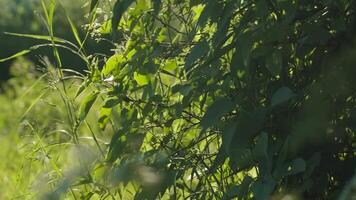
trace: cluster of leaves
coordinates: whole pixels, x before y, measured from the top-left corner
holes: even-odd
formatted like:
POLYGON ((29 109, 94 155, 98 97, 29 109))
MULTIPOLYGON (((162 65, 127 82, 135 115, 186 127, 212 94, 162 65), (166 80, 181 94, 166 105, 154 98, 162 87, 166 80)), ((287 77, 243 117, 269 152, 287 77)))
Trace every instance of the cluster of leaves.
MULTIPOLYGON (((355 86, 355 65, 356 2, 352 0, 317 1, 305 0, 138 0, 116 0, 113 5, 112 17, 103 23, 97 31, 111 35, 115 46, 113 55, 88 54, 81 48, 84 42, 72 27, 79 46, 75 51, 88 65, 88 74, 74 96, 64 98, 68 119, 68 133, 72 135, 73 143, 83 145, 79 137, 85 131, 89 132, 98 150, 98 158, 88 160, 84 170, 75 178, 65 179, 49 197, 54 198, 68 191, 75 199, 77 191, 72 188, 80 188, 83 199, 97 198, 148 199, 252 199, 262 200, 286 195, 310 199, 338 198, 347 181, 351 179, 355 169, 355 121, 356 117, 355 86), (97 114, 97 129, 92 129, 87 120, 88 116, 97 114), (96 138, 106 132, 110 137, 96 138), (75 99, 80 100, 79 107, 74 103, 75 99)), ((58 42, 49 23, 51 40, 59 70, 59 83, 63 82, 61 96, 66 96, 62 67, 55 43, 58 42)), ((90 7, 91 19, 95 18, 97 9, 104 1, 92 0, 90 7)), ((46 18, 50 21, 54 7, 53 0, 46 18)), ((349 195, 344 192, 341 197, 349 195)))
POLYGON ((105 91, 105 102, 100 114, 99 124, 103 129, 109 121, 117 129, 110 143, 107 160, 119 166, 126 165, 129 160, 124 146, 137 139, 140 134, 146 138, 133 152, 141 152, 144 156, 153 152, 164 152, 167 156, 167 165, 155 169, 174 176, 174 180, 168 180, 158 192, 144 186, 139 194, 163 195, 168 190, 172 198, 189 197, 201 199, 210 198, 245 198, 266 199, 275 191, 288 193, 295 192, 306 198, 324 198, 336 195, 354 172, 355 160, 355 131, 354 70, 351 64, 356 62, 351 56, 354 51, 353 36, 355 32, 355 1, 267 1, 224 1, 206 0, 184 1, 124 1, 116 1, 110 23, 114 40, 120 45, 114 55, 107 60, 103 68, 91 74, 90 81, 99 83, 101 91, 105 91))

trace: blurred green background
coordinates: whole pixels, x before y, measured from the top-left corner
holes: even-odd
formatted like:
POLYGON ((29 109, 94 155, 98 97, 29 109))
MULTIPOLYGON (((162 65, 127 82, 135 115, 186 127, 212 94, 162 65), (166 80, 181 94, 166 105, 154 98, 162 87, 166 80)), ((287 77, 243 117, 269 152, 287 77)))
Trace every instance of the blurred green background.
MULTIPOLYGON (((43 16, 41 1, 37 0, 0 0, 0 58, 6 58, 20 51, 44 42, 33 39, 21 38, 5 34, 5 32, 27 34, 48 35, 43 16)), ((70 17, 75 24, 81 37, 85 36, 83 24, 88 24, 87 16, 89 7, 89 2, 84 0, 62 0, 56 9, 54 19, 55 35, 70 41, 75 41, 75 39, 67 19, 66 14, 70 17)), ((60 50, 60 54, 65 68, 75 69, 79 71, 86 69, 85 63, 83 62, 74 54, 64 50, 60 50)), ((107 42, 97 42, 89 37, 85 47, 88 52, 104 53, 110 51, 110 44, 107 42)), ((49 47, 38 49, 25 57, 38 64, 38 55, 52 57, 53 52, 49 47)), ((9 69, 13 60, 1 63, 0 64, 0 84, 9 79, 10 77, 9 69)))

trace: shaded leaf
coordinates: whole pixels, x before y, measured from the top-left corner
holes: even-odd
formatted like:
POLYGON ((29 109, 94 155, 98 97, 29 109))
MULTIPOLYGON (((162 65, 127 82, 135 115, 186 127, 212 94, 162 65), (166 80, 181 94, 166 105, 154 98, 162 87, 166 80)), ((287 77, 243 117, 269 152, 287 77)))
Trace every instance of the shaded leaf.
POLYGON ((251 144, 252 140, 256 135, 263 125, 265 116, 265 111, 263 110, 258 110, 251 112, 249 112, 241 110, 236 120, 236 132, 232 140, 234 144, 235 145, 231 148, 238 149, 242 149, 251 144))
POLYGON ((214 22, 219 19, 220 13, 221 13, 223 9, 223 5, 221 2, 214 0, 208 0, 202 12, 201 12, 197 22, 198 27, 204 28, 209 19, 214 22))
POLYGON ((188 54, 186 58, 185 65, 186 70, 190 70, 195 61, 199 59, 201 57, 205 55, 209 52, 209 45, 207 41, 206 40, 202 40, 196 44, 191 50, 189 54, 188 54))
POLYGON ((117 0, 114 6, 113 10, 112 25, 112 29, 113 31, 117 30, 118 25, 124 13, 130 6, 134 1, 135 0, 117 0))
POLYGON ((229 138, 223 137, 223 145, 227 144, 225 143, 231 144, 227 147, 225 147, 229 156, 231 157, 231 161, 232 167, 239 169, 249 167, 254 164, 256 164, 256 161, 253 150, 250 149, 254 138, 263 126, 265 117, 265 110, 258 110, 251 112, 241 110, 237 118, 235 118, 236 128, 236 132, 231 132, 232 136, 229 136, 229 138))
POLYGON ((321 158, 321 154, 318 152, 316 153, 314 153, 312 157, 308 160, 307 161, 306 165, 307 165, 306 169, 303 175, 303 179, 306 179, 310 177, 315 169, 316 169, 316 167, 320 165, 321 158))
POLYGON ((303 159, 299 158, 298 158, 288 163, 286 163, 279 167, 277 167, 273 173, 274 177, 278 178, 282 178, 286 176, 289 176, 297 174, 301 172, 305 171, 306 167, 306 163, 303 159))
POLYGON ((223 99, 216 100, 207 110, 200 123, 203 129, 210 127, 211 126, 212 126, 219 121, 219 119, 229 112, 234 108, 234 104, 230 100, 226 98, 221 98, 223 99))
POLYGON ((282 165, 286 160, 288 155, 290 139, 289 138, 291 137, 287 137, 284 142, 280 150, 277 158, 276 165, 278 167, 282 165))
POLYGON ((222 198, 224 200, 229 200, 237 197, 239 199, 244 199, 248 193, 249 191, 249 187, 253 180, 250 176, 245 176, 241 184, 233 186, 227 190, 227 191, 222 198))
POLYGON ((121 101, 119 98, 115 97, 111 98, 110 98, 106 100, 103 106, 105 108, 112 108, 119 104, 121 101))
POLYGON ((82 82, 82 83, 78 88, 75 94, 74 98, 76 98, 86 89, 90 82, 89 78, 88 80, 87 78, 86 80, 82 82))
POLYGON ((292 98, 295 94, 287 87, 281 87, 274 93, 271 99, 271 102, 272 106, 276 106, 277 105, 285 102, 292 98))
POLYGON ((273 76, 275 76, 279 75, 282 68, 282 56, 281 52, 277 51, 276 51, 271 54, 271 55, 267 57, 266 64, 267 69, 268 69, 273 76))
POLYGON ((219 148, 219 150, 214 160, 214 161, 209 170, 209 174, 215 173, 218 168, 218 167, 223 165, 227 157, 227 156, 226 152, 224 148, 219 148))
POLYGON ((112 111, 112 110, 113 109, 109 108, 102 107, 100 110, 100 112, 98 122, 99 127, 103 130, 105 129, 106 125, 109 121, 110 119, 110 115, 112 111))
POLYGON ((259 200, 264 200, 269 199, 269 198, 271 194, 274 190, 276 183, 276 182, 273 178, 269 177, 271 178, 261 179, 260 179, 253 183, 251 187, 252 190, 254 195, 254 199, 259 200))
POLYGON ((225 152, 229 152, 230 150, 231 143, 235 134, 237 126, 237 124, 235 120, 232 120, 231 122, 227 124, 227 126, 223 129, 222 134, 222 147, 224 148, 225 152))

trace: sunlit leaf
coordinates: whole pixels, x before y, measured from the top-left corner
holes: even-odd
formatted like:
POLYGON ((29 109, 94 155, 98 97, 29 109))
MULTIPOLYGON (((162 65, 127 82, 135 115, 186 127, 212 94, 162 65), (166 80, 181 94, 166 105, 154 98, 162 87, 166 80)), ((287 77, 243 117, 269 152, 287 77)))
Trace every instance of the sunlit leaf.
POLYGON ((126 60, 123 55, 119 54, 115 54, 109 58, 106 62, 104 67, 102 71, 102 73, 105 77, 109 75, 114 69, 118 69, 121 63, 124 63, 126 60))
POLYGON ((100 112, 98 120, 98 124, 101 129, 104 130, 106 126, 110 119, 110 115, 112 110, 113 109, 109 108, 102 107, 100 110, 100 112))
POLYGON ((83 100, 80 105, 78 113, 78 119, 81 121, 83 121, 86 117, 91 108, 96 100, 99 93, 98 91, 91 93, 83 99, 83 100))
POLYGON ((139 74, 140 73, 135 72, 134 74, 134 78, 138 85, 143 86, 143 85, 147 85, 149 82, 149 78, 148 76, 139 74))

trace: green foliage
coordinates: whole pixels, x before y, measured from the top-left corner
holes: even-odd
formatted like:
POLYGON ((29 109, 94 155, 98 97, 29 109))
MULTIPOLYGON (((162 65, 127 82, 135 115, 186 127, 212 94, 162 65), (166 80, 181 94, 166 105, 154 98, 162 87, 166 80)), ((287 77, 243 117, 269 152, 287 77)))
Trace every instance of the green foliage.
MULTIPOLYGON (((51 41, 48 35, 48 26, 44 23, 45 14, 42 9, 41 1, 37 0, 0 0, 0 59, 6 58, 18 52, 25 52, 22 51, 40 43, 44 44, 46 40, 51 41), (22 39, 18 37, 21 33, 22 39)), ((67 0, 55 2, 56 10, 56 14, 52 20, 55 27, 54 32, 56 36, 56 42, 62 43, 59 38, 64 38, 73 43, 77 43, 80 36, 85 42, 77 46, 85 45, 86 51, 106 52, 110 52, 110 45, 104 44, 91 37, 84 35, 86 34, 81 28, 85 26, 89 26, 88 17, 89 4, 84 0, 75 1, 67 0), (74 35, 70 29, 74 30, 74 35)), ((59 49, 64 64, 77 71, 86 69, 85 63, 77 56, 66 50, 59 49)), ((35 52, 26 52, 26 57, 30 59, 38 65, 38 55, 45 56, 52 58, 51 46, 43 46, 35 52)), ((4 63, 0 63, 0 81, 6 81, 9 77, 9 68, 11 61, 9 60, 4 63)), ((90 29, 94 29, 94 24, 92 24, 90 29)), ((100 13, 96 17, 103 17, 100 13)), ((46 4, 51 0, 45 0, 46 4)))
MULTIPOLYGON (((111 3, 104 1, 89 1, 92 20, 103 20, 94 15, 101 7, 111 5, 113 9, 98 27, 86 30, 88 35, 93 32, 110 33, 115 47, 112 55, 88 54, 83 48, 83 41, 75 28, 71 28, 79 46, 66 42, 62 44, 54 37, 51 16, 55 8, 45 4, 44 9, 52 11, 46 14, 50 37, 34 36, 51 42, 57 68, 51 73, 48 69, 46 76, 52 77, 51 88, 62 102, 61 128, 71 137, 65 142, 73 145, 74 156, 70 159, 80 161, 68 168, 62 154, 71 150, 65 149, 49 152, 45 144, 65 143, 59 139, 41 136, 37 130, 47 132, 54 129, 45 122, 40 130, 32 126, 33 137, 37 138, 41 151, 57 156, 48 163, 56 181, 37 197, 57 199, 65 197, 75 199, 238 199, 323 199, 344 198, 352 196, 353 180, 343 189, 346 184, 353 176, 356 164, 355 155, 355 62, 356 4, 353 0, 313 1, 297 0, 293 1, 265 0, 251 1, 217 0, 159 0, 118 0, 111 3), (61 61, 59 46, 73 51, 84 60, 88 70, 86 75, 66 70, 61 61), (81 80, 81 86, 72 86, 76 79, 81 80)), ((28 114, 39 102, 36 97, 26 110, 24 119, 32 121, 28 114)), ((40 94, 40 100, 49 98, 40 94)))

